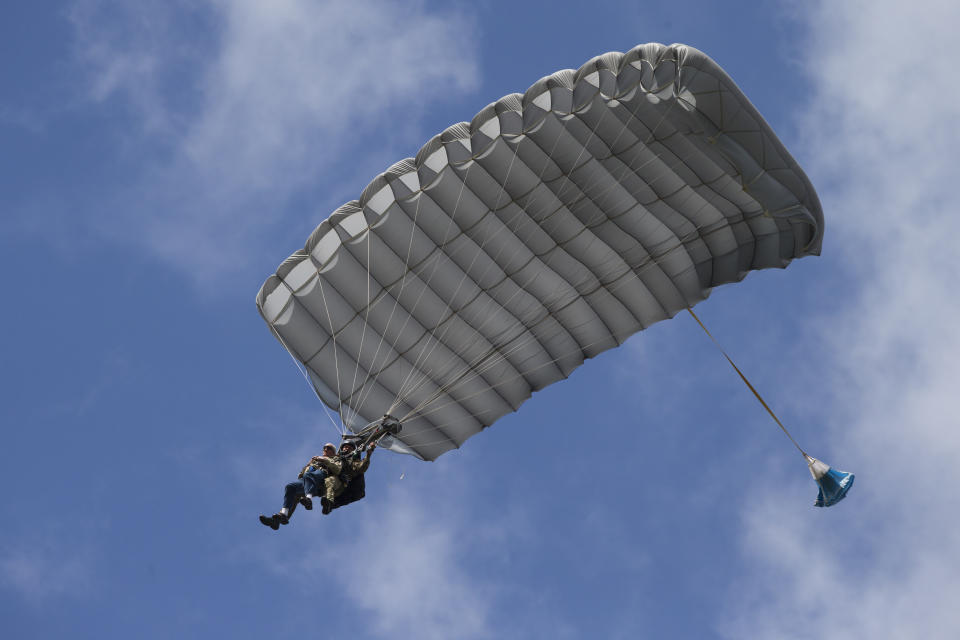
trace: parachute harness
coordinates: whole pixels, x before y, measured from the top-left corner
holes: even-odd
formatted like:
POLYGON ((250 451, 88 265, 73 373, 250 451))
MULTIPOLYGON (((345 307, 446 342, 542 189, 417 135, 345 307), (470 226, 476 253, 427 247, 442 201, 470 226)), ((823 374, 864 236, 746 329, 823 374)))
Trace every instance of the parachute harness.
POLYGON ((854 482, 854 474, 833 469, 825 463, 807 454, 799 445, 784 425, 764 399, 691 308, 686 309, 715 345, 761 404, 781 429, 803 456, 813 477, 819 488, 818 496, 814 504, 819 507, 827 507, 837 503, 844 498, 854 482))

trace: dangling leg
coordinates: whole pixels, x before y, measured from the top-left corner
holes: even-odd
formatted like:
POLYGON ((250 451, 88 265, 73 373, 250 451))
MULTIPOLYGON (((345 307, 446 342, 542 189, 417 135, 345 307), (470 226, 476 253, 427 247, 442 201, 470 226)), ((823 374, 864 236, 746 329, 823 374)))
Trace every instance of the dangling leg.
POLYGON ((290 483, 285 486, 284 495, 283 506, 277 516, 281 524, 287 524, 290 517, 295 510, 299 500, 304 494, 303 483, 301 479, 290 483))
POLYGON ((325 515, 330 513, 333 508, 336 496, 342 491, 344 486, 338 477, 328 475, 324 480, 324 496, 321 500, 322 508, 322 513, 325 515))
POLYGON ((286 484, 284 491, 283 506, 279 512, 271 516, 260 515, 259 519, 262 524, 275 530, 279 529, 279 525, 284 524, 288 524, 290 516, 295 509, 299 497, 303 495, 303 484, 301 480, 286 484))
POLYGON ((312 498, 322 494, 324 486, 324 479, 327 475, 326 470, 322 469, 312 470, 305 472, 303 477, 304 497, 300 498, 300 503, 308 510, 312 509, 312 498))

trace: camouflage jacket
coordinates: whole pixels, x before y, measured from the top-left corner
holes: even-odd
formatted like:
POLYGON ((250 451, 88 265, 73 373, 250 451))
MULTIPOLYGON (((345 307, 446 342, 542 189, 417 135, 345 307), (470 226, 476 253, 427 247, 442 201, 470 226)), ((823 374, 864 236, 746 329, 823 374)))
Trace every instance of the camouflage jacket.
POLYGON ((309 470, 315 470, 323 468, 332 476, 339 476, 343 470, 342 459, 338 456, 334 457, 318 456, 314 456, 300 472, 297 478, 302 478, 305 473, 309 470))
POLYGON ((340 457, 342 464, 342 469, 340 473, 341 478, 344 482, 348 482, 353 478, 366 472, 370 463, 369 455, 361 461, 359 451, 346 456, 340 457))

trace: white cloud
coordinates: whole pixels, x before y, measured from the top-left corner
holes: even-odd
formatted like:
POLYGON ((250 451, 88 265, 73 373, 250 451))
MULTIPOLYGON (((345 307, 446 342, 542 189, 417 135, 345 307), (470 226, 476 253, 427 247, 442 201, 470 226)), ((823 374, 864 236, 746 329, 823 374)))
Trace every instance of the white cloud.
POLYGON ((843 459, 827 461, 859 473, 849 501, 824 512, 796 511, 771 499, 744 514, 744 552, 752 572, 738 584, 734 620, 724 628, 731 637, 800 638, 814 637, 953 638, 960 627, 960 585, 954 569, 960 565, 960 503, 954 493, 960 482, 960 431, 955 409, 960 342, 955 319, 960 316, 957 284, 960 279, 960 218, 955 214, 956 152, 960 145, 960 88, 956 83, 954 34, 960 22, 960 6, 947 2, 821 2, 807 15, 810 43, 804 55, 813 90, 804 164, 820 188, 829 227, 824 254, 851 278, 849 300, 825 300, 818 312, 824 348, 820 356, 833 370, 819 394, 832 398, 829 438, 843 459))
MULTIPOLYGON (((470 566, 476 555, 491 554, 491 548, 503 548, 504 519, 512 516, 507 513, 486 528, 471 522, 459 505, 463 497, 462 482, 453 474, 441 482, 431 473, 422 478, 383 483, 383 477, 367 478, 372 494, 365 500, 327 517, 297 510, 290 525, 273 534, 287 540, 286 546, 251 545, 237 551, 237 557, 254 562, 288 579, 315 585, 319 575, 323 577, 323 589, 344 602, 363 619, 363 637, 442 639, 492 637, 490 614, 503 589, 480 578, 470 566), (295 563, 290 563, 290 549, 300 550, 295 563), (317 528, 323 529, 323 544, 317 544, 317 528)), ((336 606, 328 598, 327 607, 336 606)))
MULTIPOLYGON (((201 5, 153 3, 107 7, 98 2, 82 2, 71 15, 77 38, 77 56, 88 72, 88 97, 96 102, 120 101, 134 116, 140 128, 126 132, 132 139, 126 152, 141 175, 134 183, 106 196, 111 214, 102 219, 101 231, 144 248, 183 270, 203 269, 207 280, 237 269, 267 232, 276 230, 284 220, 283 209, 293 196, 334 187, 322 177, 342 164, 338 154, 349 148, 351 161, 377 153, 387 140, 375 140, 372 151, 363 149, 364 132, 407 131, 430 102, 472 88, 476 82, 471 21, 458 13, 429 11, 422 3, 393 3, 382 0, 331 1, 281 0, 269 3, 212 1, 201 5)), ((324 213, 308 212, 317 222, 324 213)))
POLYGON ((363 569, 343 576, 345 591, 360 607, 371 612, 375 630, 384 637, 403 637, 431 639, 490 637, 488 618, 491 601, 485 587, 462 566, 464 546, 474 538, 453 517, 424 509, 422 499, 404 491, 392 490, 386 507, 377 513, 376 526, 365 526, 355 541, 355 548, 367 550, 359 564, 363 569))
MULTIPOLYGON (((165 3, 149 0, 128 5, 119 5, 98 0, 81 0, 72 5, 67 15, 74 32, 73 53, 83 73, 80 80, 84 98, 95 103, 102 103, 112 98, 119 98, 131 108, 141 129, 127 132, 130 136, 144 132, 167 136, 175 134, 173 103, 167 92, 176 86, 171 82, 173 72, 190 70, 189 59, 199 57, 199 47, 191 47, 188 39, 179 34, 175 18, 179 12, 185 13, 191 8, 184 2, 165 3)), ((201 14, 195 7, 189 14, 194 18, 201 14)))

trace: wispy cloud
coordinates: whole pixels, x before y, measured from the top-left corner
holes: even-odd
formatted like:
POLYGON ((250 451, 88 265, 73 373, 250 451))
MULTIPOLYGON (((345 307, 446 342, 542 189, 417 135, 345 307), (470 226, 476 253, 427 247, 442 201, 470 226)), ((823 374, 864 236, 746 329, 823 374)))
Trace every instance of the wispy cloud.
POLYGON ((315 2, 281 0, 276 2, 142 3, 120 6, 92 1, 80 3, 71 15, 77 39, 76 56, 87 73, 87 97, 96 103, 122 106, 133 119, 123 131, 135 176, 130 184, 105 195, 99 231, 141 248, 180 269, 201 274, 197 278, 208 280, 238 270, 267 232, 275 232, 288 216, 283 211, 294 197, 336 187, 322 176, 344 171, 339 153, 349 147, 351 162, 376 153, 391 129, 408 129, 430 102, 474 87, 477 79, 471 20, 455 12, 438 13, 419 2, 399 4, 378 0, 315 2), (364 132, 378 132, 382 139, 373 142, 364 132))
POLYGON ((115 99, 131 112, 134 119, 124 124, 131 127, 124 133, 134 140, 145 133, 169 136, 177 134, 176 73, 192 77, 190 61, 202 60, 204 51, 213 50, 210 44, 192 45, 189 37, 178 28, 177 17, 183 22, 196 22, 214 17, 203 5, 192 5, 182 2, 165 3, 149 0, 131 5, 118 5, 100 0, 81 0, 72 5, 67 15, 74 32, 73 53, 81 73, 78 82, 81 98, 99 104, 115 99))
POLYGON ((384 637, 414 637, 430 639, 490 637, 489 612, 492 602, 488 589, 462 565, 464 546, 472 537, 462 521, 424 510, 423 501, 403 491, 393 490, 385 508, 378 514, 376 527, 364 526, 356 542, 357 548, 370 550, 363 558, 364 570, 343 576, 345 591, 360 607, 371 613, 375 629, 384 637))
POLYGON ((960 540, 956 537, 960 507, 954 488, 960 485, 960 431, 955 409, 957 364, 960 360, 960 336, 955 327, 960 308, 956 293, 960 266, 960 218, 955 214, 955 156, 960 140, 960 92, 955 83, 954 31, 960 22, 960 6, 946 2, 822 2, 808 11, 809 47, 803 55, 813 91, 806 131, 806 164, 825 201, 830 239, 824 250, 849 277, 845 300, 825 301, 819 311, 824 351, 820 356, 834 372, 817 394, 834 399, 826 408, 833 442, 844 458, 829 461, 861 474, 850 500, 824 513, 795 513, 772 499, 744 514, 745 551, 751 571, 739 586, 736 621, 726 628, 731 637, 799 637, 952 638, 960 626, 960 583, 952 569, 960 565, 960 540))
POLYGON ((0 550, 0 586, 12 591, 32 605, 41 605, 52 598, 81 596, 88 593, 93 583, 93 570, 89 559, 80 545, 74 541, 66 548, 61 540, 56 542, 39 535, 29 544, 9 544, 0 550))
POLYGON ((461 482, 452 476, 450 485, 429 474, 431 479, 393 481, 387 490, 381 479, 367 499, 329 517, 298 511, 288 527, 273 535, 288 539, 288 545, 273 550, 275 545, 248 547, 238 553, 245 563, 252 559, 264 569, 283 575, 283 579, 315 584, 319 576, 324 576, 324 588, 364 616, 363 637, 405 637, 431 639, 492 637, 491 612, 504 591, 478 575, 474 563, 479 550, 481 555, 503 544, 504 521, 485 527, 471 521, 456 499, 464 492, 451 488, 461 482), (289 548, 300 549, 296 564, 289 562, 289 548), (324 544, 316 545, 317 526, 324 530, 324 544))

